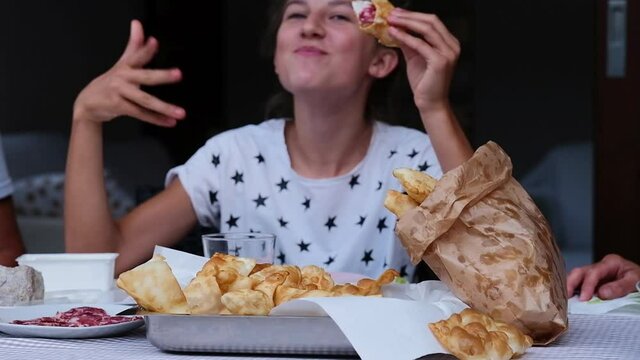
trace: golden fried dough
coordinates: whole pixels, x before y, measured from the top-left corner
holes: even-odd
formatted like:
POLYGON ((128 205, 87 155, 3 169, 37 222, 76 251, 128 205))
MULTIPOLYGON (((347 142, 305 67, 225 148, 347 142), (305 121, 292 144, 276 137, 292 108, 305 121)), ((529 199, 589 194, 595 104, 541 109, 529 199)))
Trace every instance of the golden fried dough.
POLYGON ((163 256, 156 255, 149 261, 121 274, 116 281, 116 285, 133 297, 137 304, 148 311, 173 314, 190 314, 189 306, 180 286, 163 256))
POLYGON ((437 180, 423 172, 407 168, 394 169, 393 174, 400 182, 402 186, 410 197, 415 201, 420 204, 425 200, 435 187, 437 180))
POLYGON ((533 341, 529 336, 525 335, 518 329, 503 322, 494 320, 490 317, 475 310, 468 308, 457 314, 452 315, 449 319, 429 324, 429 327, 438 341, 449 351, 459 359, 464 360, 486 359, 491 360, 505 360, 510 359, 515 355, 522 355, 532 345, 533 341))
POLYGON ((389 190, 385 199, 384 204, 385 207, 399 218, 405 213, 410 210, 420 205, 417 202, 407 195, 394 190, 389 190))

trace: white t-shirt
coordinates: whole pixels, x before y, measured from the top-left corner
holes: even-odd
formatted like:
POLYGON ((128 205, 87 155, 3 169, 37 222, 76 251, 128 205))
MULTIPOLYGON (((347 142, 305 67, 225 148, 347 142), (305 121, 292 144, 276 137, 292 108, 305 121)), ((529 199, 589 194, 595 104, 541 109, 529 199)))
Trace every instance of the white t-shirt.
POLYGON ((0 199, 10 196, 13 192, 13 188, 11 180, 9 176, 5 161, 1 138, 0 136, 0 199))
POLYGON ((433 148, 427 135, 416 130, 375 122, 371 144, 364 159, 348 173, 338 177, 323 179, 308 179, 297 174, 291 167, 284 136, 285 119, 266 121, 258 125, 251 125, 225 132, 213 137, 184 164, 169 171, 166 180, 167 185, 177 176, 188 194, 201 225, 218 228, 223 232, 262 232, 276 234, 276 263, 287 263, 301 266, 313 264, 334 272, 351 272, 377 278, 388 267, 396 269, 404 276, 411 276, 414 269, 407 254, 394 233, 395 216, 382 206, 388 189, 400 190, 401 186, 392 175, 393 168, 410 167, 422 170, 439 179, 442 173, 433 148))

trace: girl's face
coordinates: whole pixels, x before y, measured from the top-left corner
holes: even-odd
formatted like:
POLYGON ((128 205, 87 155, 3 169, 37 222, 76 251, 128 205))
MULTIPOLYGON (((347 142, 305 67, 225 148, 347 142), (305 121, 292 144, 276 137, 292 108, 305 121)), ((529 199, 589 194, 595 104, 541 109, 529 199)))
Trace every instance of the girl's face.
POLYGON ((378 47, 374 39, 359 30, 356 16, 352 8, 349 0, 288 0, 285 5, 284 14, 278 31, 274 62, 276 71, 283 87, 293 94, 299 94, 309 90, 343 90, 360 86, 366 78, 371 77, 371 67, 377 57, 378 47))

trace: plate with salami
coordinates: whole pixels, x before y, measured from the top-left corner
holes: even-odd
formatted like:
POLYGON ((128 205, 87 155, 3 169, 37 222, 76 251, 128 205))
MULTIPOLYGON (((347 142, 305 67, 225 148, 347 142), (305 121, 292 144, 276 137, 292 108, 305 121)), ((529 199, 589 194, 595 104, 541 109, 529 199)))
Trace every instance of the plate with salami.
POLYGON ((71 338, 93 338, 119 335, 144 325, 144 320, 138 316, 116 316, 117 313, 131 307, 127 305, 107 304, 45 304, 41 305, 6 307, 0 307, 0 332, 17 337, 71 338))

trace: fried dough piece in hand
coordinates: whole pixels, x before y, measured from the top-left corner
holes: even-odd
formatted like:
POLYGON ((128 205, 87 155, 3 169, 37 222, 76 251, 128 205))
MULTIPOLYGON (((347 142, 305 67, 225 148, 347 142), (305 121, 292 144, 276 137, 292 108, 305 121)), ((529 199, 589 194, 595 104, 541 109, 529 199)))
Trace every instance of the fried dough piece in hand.
POLYGON ((133 297, 138 305, 151 312, 155 312, 173 314, 190 314, 189 306, 180 286, 166 261, 164 257, 159 255, 154 255, 152 259, 126 272, 119 275, 116 285, 133 297))
POLYGON ((272 308, 273 300, 268 297, 264 292, 256 290, 246 289, 233 291, 223 294, 221 300, 224 305, 232 314, 239 315, 268 315, 272 308))
POLYGON ((426 199, 436 186, 437 180, 423 172, 407 168, 394 169, 393 174, 400 182, 402 186, 411 198, 415 201, 420 204, 426 199))
POLYGON ((472 309, 465 309, 461 313, 452 315, 449 319, 429 324, 429 327, 438 341, 449 351, 458 358, 462 360, 474 360, 478 359, 501 360, 511 359, 515 355, 522 355, 533 343, 532 339, 513 326, 497 321, 486 315, 472 309))
POLYGON ((384 204, 385 208, 386 208, 399 218, 405 213, 410 210, 420 205, 409 196, 394 190, 389 190, 385 198, 384 204))
POLYGON ((398 45, 394 39, 388 34, 389 25, 386 19, 390 14, 394 7, 388 0, 382 0, 360 1, 356 0, 351 3, 355 13, 357 14, 359 28, 366 33, 373 35, 377 39, 379 43, 389 47, 398 47, 398 45))

